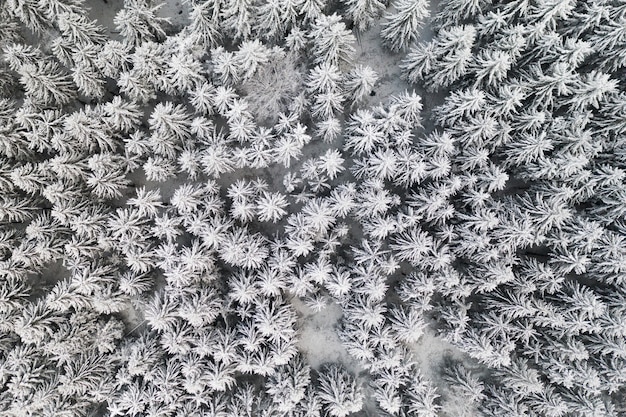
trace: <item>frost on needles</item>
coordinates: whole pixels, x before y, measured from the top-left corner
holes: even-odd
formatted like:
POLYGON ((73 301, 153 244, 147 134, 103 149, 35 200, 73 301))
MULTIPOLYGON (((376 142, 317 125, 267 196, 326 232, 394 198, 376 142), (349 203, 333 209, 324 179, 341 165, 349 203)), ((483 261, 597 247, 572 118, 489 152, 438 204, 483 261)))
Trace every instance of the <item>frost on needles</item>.
POLYGON ((626 9, 622 1, 374 0, 192 0, 183 4, 180 16, 149 0, 126 0, 119 5, 68 1, 0 0, 0 408, 2 416, 339 417, 366 415, 409 417, 462 416, 601 417, 626 415, 626 258, 625 123, 626 9))

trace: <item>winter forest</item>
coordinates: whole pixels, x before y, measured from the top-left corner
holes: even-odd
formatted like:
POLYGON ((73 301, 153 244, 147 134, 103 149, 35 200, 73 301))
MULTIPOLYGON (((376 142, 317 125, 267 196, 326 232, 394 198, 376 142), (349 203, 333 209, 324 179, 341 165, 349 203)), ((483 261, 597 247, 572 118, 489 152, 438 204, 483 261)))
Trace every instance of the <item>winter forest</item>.
POLYGON ((170 0, 162 4, 145 0, 0 0, 0 417, 626 417, 626 0, 170 0))

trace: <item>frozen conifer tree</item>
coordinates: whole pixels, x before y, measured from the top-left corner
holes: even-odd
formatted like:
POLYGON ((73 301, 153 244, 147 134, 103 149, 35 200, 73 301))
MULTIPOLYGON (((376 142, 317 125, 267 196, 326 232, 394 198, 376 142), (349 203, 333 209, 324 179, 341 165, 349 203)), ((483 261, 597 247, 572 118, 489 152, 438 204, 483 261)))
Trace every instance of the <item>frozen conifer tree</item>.
POLYGON ((286 111, 295 105, 299 94, 302 94, 302 70, 298 63, 298 57, 294 51, 287 52, 281 48, 275 47, 268 51, 268 56, 265 63, 259 66, 255 73, 241 86, 244 92, 251 111, 261 122, 275 122, 280 112, 286 111))
POLYGON ((509 388, 523 395, 534 394, 539 394, 545 391, 545 387, 540 378, 540 374, 534 369, 528 366, 528 362, 521 360, 512 361, 511 366, 501 371, 503 383, 509 388))
POLYGON ((220 13, 221 0, 211 0, 203 2, 194 2, 191 7, 190 16, 190 22, 189 31, 192 37, 198 41, 196 42, 205 48, 212 48, 216 46, 223 36, 221 32, 219 12, 220 13))
POLYGON ((421 261, 424 259, 424 255, 430 251, 434 244, 433 238, 426 232, 417 228, 412 228, 407 232, 403 232, 395 237, 390 247, 397 252, 398 257, 402 260, 406 260, 416 266, 419 266, 421 261))
POLYGON ((237 228, 226 235, 222 242, 220 249, 220 257, 229 264, 236 266, 240 266, 247 269, 253 269, 259 267, 268 255, 267 249, 264 243, 264 238, 258 234, 251 234, 245 229, 241 228, 237 228))
POLYGON ((408 309, 402 308, 395 308, 390 310, 392 328, 397 337, 400 341, 408 344, 417 342, 424 332, 426 325, 416 309, 409 307, 408 309))
POLYGON ((435 24, 439 27, 446 27, 459 24, 465 20, 472 18, 476 16, 480 16, 483 11, 490 6, 492 0, 441 0, 438 5, 439 10, 433 19, 435 24))
POLYGON ((298 13, 297 6, 298 2, 295 0, 271 0, 259 4, 256 9, 256 25, 258 32, 262 34, 263 38, 269 40, 274 40, 282 38, 286 31, 295 25, 298 13))
POLYGON ((436 392, 436 390, 429 381, 422 377, 418 370, 409 384, 406 394, 405 394, 408 404, 407 410, 409 414, 421 417, 437 417, 442 407, 436 402, 439 396, 436 392))
POLYGON ((260 67, 268 62, 271 56, 268 48, 257 40, 252 41, 244 41, 235 55, 234 58, 243 82, 244 82, 251 78, 260 67))
POLYGON ((62 63, 66 66, 71 67, 73 64, 73 60, 72 55, 77 52, 75 46, 67 39, 61 36, 60 36, 52 41, 51 50, 54 56, 62 63))
POLYGON ((210 115, 213 113, 213 96, 215 93, 215 87, 210 83, 205 80, 205 81, 201 83, 193 90, 188 92, 190 104, 192 105, 196 112, 201 114, 210 115))
POLYGON ((339 92, 333 91, 318 94, 311 108, 311 113, 314 117, 325 120, 332 118, 342 110, 345 99, 344 95, 339 92))
POLYGON ((198 86, 205 82, 204 71, 200 62, 189 50, 184 50, 172 55, 169 61, 169 67, 166 74, 169 90, 178 94, 186 93, 194 90, 198 86))
POLYGON ((352 61, 355 51, 353 45, 356 40, 354 36, 346 27, 340 16, 335 14, 328 16, 324 15, 315 20, 309 33, 309 37, 313 45, 312 54, 316 63, 323 63, 325 62, 337 65, 344 63, 348 64, 352 61))
POLYGON ((33 64, 44 59, 44 56, 40 49, 20 43, 8 43, 2 45, 2 50, 4 55, 3 58, 7 63, 10 69, 14 71, 19 71, 25 64, 33 64))
POLYGON ((434 90, 447 87, 458 80, 468 72, 472 59, 472 50, 476 37, 476 28, 470 25, 462 25, 440 30, 434 41, 419 44, 413 48, 403 61, 401 66, 408 80, 414 83, 424 79, 428 88, 434 90))
POLYGON ((343 417, 361 410, 363 406, 363 402, 364 398, 360 388, 353 376, 339 365, 333 364, 325 367, 319 374, 319 395, 321 402, 332 417, 343 417))
POLYGON ((352 20, 359 31, 363 31, 369 28, 373 24, 375 20, 379 18, 382 13, 386 8, 386 2, 378 0, 347 0, 347 11, 352 20))
POLYGON ((122 195, 122 190, 128 186, 129 182, 126 178, 123 164, 110 156, 105 154, 96 154, 90 158, 88 164, 91 171, 86 178, 86 182, 97 197, 104 199, 109 199, 120 198, 122 195))
POLYGON ((99 71, 95 67, 83 61, 81 62, 77 62, 74 67, 72 73, 72 78, 80 93, 88 98, 101 99, 105 93, 105 82, 99 71))
POLYGON ((114 19, 114 23, 127 43, 134 46, 140 44, 144 41, 156 41, 164 39, 165 33, 162 25, 168 21, 168 19, 157 16, 157 11, 160 9, 161 5, 151 7, 148 0, 124 0, 124 8, 117 13, 114 19))
POLYGON ((461 395, 471 405, 476 406, 485 396, 484 392, 485 388, 484 383, 462 365, 458 364, 446 370, 444 377, 451 386, 455 394, 461 395))
POLYGON ((288 205, 288 204, 284 196, 279 193, 271 193, 263 192, 262 196, 257 201, 257 210, 260 221, 271 221, 275 223, 288 213, 285 209, 288 205))
POLYGON ((77 13, 67 12, 57 13, 57 24, 61 32, 61 36, 65 38, 76 48, 87 45, 94 44, 101 44, 107 40, 103 34, 104 28, 97 25, 96 21, 89 21, 85 15, 77 13))
POLYGON ((405 49, 418 39, 419 29, 422 27, 424 19, 429 16, 429 4, 427 0, 397 0, 392 3, 395 10, 385 16, 386 20, 382 25, 381 36, 385 45, 394 51, 405 49))
POLYGON ((600 104, 607 96, 611 96, 617 93, 617 80, 611 79, 610 75, 595 70, 583 75, 580 80, 574 88, 570 102, 574 110, 582 110, 590 107, 595 109, 599 108, 600 104))
POLYGON ((136 129, 140 125, 143 114, 140 110, 139 106, 134 103, 126 102, 120 96, 115 96, 111 101, 102 105, 104 116, 104 120, 106 124, 116 131, 128 133, 136 129))
POLYGON ((150 117, 149 122, 150 128, 153 132, 150 138, 150 143, 153 149, 157 154, 175 158, 178 148, 183 142, 191 136, 189 116, 183 106, 174 104, 170 102, 166 102, 163 104, 159 103, 155 107, 150 117))
POLYGON ((317 122, 317 127, 316 134, 326 143, 331 143, 337 139, 340 135, 342 131, 342 126, 340 120, 337 118, 333 117, 328 119, 317 122))
POLYGON ((120 91, 133 101, 141 103, 145 103, 156 97, 156 93, 147 80, 143 78, 138 74, 131 71, 124 71, 119 74, 118 84, 120 91))
POLYGON ((47 13, 47 10, 36 1, 28 0, 24 1, 14 0, 6 1, 6 6, 11 12, 15 16, 29 29, 35 33, 40 34, 51 27, 52 23, 51 18, 47 13))
POLYGON ((304 15, 305 21, 313 21, 323 15, 324 10, 326 7, 328 0, 297 0, 298 8, 299 13, 304 15))
POLYGON ((19 71, 20 77, 20 81, 24 86, 26 94, 34 100, 43 104, 58 104, 62 105, 67 104, 76 97, 76 87, 69 75, 66 74, 55 61, 37 61, 36 63, 23 65, 19 71))
POLYGON ((146 177, 149 181, 153 181, 164 182, 176 176, 176 166, 174 162, 159 156, 150 156, 147 160, 142 166, 145 173, 146 177))
POLYGON ((311 69, 307 78, 306 86, 313 93, 321 93, 323 92, 338 91, 341 79, 341 73, 337 65, 326 62, 324 62, 311 69))
POLYGON ((310 368, 299 355, 287 364, 278 369, 276 373, 271 376, 268 382, 266 392, 272 396, 273 401, 281 412, 289 412, 293 411, 298 403, 303 400, 306 394, 306 389, 310 381, 310 368))
POLYGON ((478 85, 482 84, 488 87, 491 87, 496 85, 505 78, 511 67, 512 59, 508 53, 501 51, 487 50, 483 50, 476 57, 472 65, 473 68, 476 73, 476 79, 475 83, 478 85))
POLYGON ((222 27, 224 29, 231 34, 231 37, 236 40, 247 40, 250 36, 252 32, 252 28, 254 17, 255 2, 252 0, 226 0, 224 5, 221 9, 221 16, 223 20, 222 27))
POLYGON ((211 51, 211 57, 213 66, 213 70, 218 77, 220 82, 225 85, 231 86, 237 83, 240 77, 240 68, 233 52, 227 51, 222 47, 220 46, 211 51))
POLYGON ((199 185, 187 184, 183 184, 175 190, 170 200, 170 204, 177 209, 178 213, 181 214, 191 213, 199 209, 200 206, 205 195, 205 190, 199 185))
POLYGON ((14 186, 32 195, 36 195, 42 191, 50 179, 48 175, 45 172, 45 166, 41 164, 26 163, 22 165, 13 167, 12 171, 9 176, 14 186))
POLYGON ((354 105, 360 102, 373 91, 374 86, 378 80, 379 76, 371 67, 358 65, 347 75, 347 79, 345 83, 345 87, 348 93, 348 98, 352 101, 354 105))

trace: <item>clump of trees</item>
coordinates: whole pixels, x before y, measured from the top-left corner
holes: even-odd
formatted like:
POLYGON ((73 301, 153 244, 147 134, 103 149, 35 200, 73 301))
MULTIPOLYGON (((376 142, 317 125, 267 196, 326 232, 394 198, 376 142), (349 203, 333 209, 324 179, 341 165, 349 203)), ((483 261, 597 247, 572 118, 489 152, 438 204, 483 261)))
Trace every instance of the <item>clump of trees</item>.
POLYGON ((619 416, 625 383, 624 176, 623 6, 618 1, 582 2, 559 0, 534 3, 448 0, 442 2, 357 0, 192 1, 188 5, 188 24, 177 28, 148 0, 128 0, 113 19, 118 35, 111 39, 79 2, 6 0, 0 6, 0 252, 0 406, 8 416, 50 416, 129 415, 346 416, 363 411, 392 416, 436 416, 461 397, 460 415, 619 416), (313 315, 333 304, 343 311, 336 331, 353 364, 331 363, 313 369, 297 343, 302 316, 297 303, 313 315), (368 98, 380 81, 379 70, 359 61, 357 35, 367 30, 380 31, 380 44, 390 53, 402 53, 400 72, 410 87, 374 104, 368 98), (449 365, 443 379, 429 380, 412 355, 425 333, 435 333, 467 354, 464 362, 449 365), (441 103, 433 107, 418 91, 441 94, 441 103), (429 24, 433 39, 424 39, 421 29, 429 24))

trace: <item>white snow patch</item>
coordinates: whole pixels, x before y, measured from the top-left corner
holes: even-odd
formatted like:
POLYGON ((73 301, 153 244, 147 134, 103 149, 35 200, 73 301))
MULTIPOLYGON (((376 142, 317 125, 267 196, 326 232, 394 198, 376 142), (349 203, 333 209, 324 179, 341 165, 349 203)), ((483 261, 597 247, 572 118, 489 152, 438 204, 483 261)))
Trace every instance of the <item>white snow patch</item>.
POLYGON ((367 65, 377 72, 379 79, 374 89, 375 96, 366 97, 360 107, 367 108, 378 104, 387 100, 391 97, 411 88, 405 81, 400 78, 400 71, 399 64, 404 55, 393 53, 383 47, 381 43, 380 32, 381 28, 379 23, 366 31, 361 33, 356 32, 357 42, 355 46, 356 50, 356 55, 355 64, 367 65))
POLYGON ((295 297, 290 301, 299 314, 298 327, 298 348, 303 353, 306 358, 308 363, 312 368, 317 369, 325 363, 341 363, 349 370, 356 373, 361 370, 356 362, 347 352, 338 336, 336 329, 337 324, 343 314, 341 307, 335 303, 330 304, 320 312, 315 313, 295 297))
POLYGON ((422 375, 435 382, 436 379, 440 378, 440 372, 442 363, 445 358, 451 358, 459 360, 464 360, 467 356, 457 348, 436 335, 432 330, 426 329, 424 334, 417 343, 414 344, 411 349, 418 366, 422 370, 422 375))

